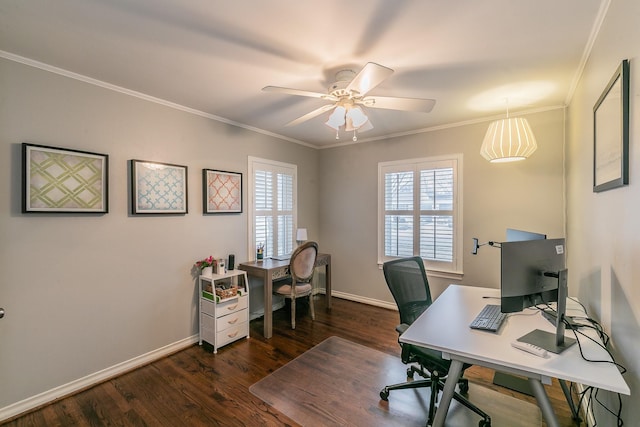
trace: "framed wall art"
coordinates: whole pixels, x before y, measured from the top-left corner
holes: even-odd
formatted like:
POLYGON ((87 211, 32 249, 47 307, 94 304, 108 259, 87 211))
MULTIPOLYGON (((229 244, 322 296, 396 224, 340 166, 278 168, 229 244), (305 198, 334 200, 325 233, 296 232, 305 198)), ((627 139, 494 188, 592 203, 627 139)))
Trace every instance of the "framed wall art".
POLYGON ((619 66, 596 103, 593 110, 594 118, 594 154, 593 177, 593 192, 601 192, 629 184, 629 60, 624 60, 619 66))
POLYGON ((90 152, 23 143, 22 148, 22 213, 99 213, 103 214, 108 212, 108 155, 90 152))
POLYGON ((130 160, 131 178, 132 214, 186 214, 188 210, 187 185, 187 166, 139 160, 130 160))
POLYGON ((242 213, 242 174, 240 173, 207 169, 203 169, 203 204, 204 214, 231 213, 242 213))

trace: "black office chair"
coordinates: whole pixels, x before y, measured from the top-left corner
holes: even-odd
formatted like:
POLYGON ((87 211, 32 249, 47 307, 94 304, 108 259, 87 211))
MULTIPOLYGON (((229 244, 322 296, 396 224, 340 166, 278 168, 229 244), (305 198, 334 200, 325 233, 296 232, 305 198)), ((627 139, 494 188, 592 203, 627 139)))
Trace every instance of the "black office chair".
MULTIPOLYGON (((400 335, 433 303, 423 262, 421 257, 410 257, 387 262, 382 266, 386 282, 394 298, 399 310, 401 324, 395 328, 400 335)), ((384 387, 380 393, 381 399, 387 401, 391 390, 420 388, 425 387, 431 388, 430 402, 427 426, 432 424, 436 408, 438 393, 442 391, 451 362, 442 358, 441 352, 400 342, 402 362, 410 365, 407 370, 407 382, 384 387), (425 379, 412 381, 415 372, 425 379)), ((460 378, 459 385, 460 393, 454 393, 454 399, 480 416, 479 427, 491 427, 491 421, 490 416, 481 410, 466 399, 460 394, 467 394, 469 387, 467 379, 460 378)), ((464 365, 463 370, 469 367, 471 365, 464 365)))

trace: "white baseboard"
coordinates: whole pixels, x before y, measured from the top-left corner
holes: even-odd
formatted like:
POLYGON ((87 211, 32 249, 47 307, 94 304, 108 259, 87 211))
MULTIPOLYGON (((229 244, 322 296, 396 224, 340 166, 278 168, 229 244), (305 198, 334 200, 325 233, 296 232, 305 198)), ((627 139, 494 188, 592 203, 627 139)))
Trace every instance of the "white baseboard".
POLYGON ((388 302, 360 296, 337 291, 332 291, 332 296, 335 297, 352 301, 370 305, 384 308, 396 311, 398 311, 397 304, 388 302))
MULTIPOLYGON (((15 403, 0 409, 0 422, 16 416, 97 384, 147 364, 188 347, 199 341, 198 335, 194 335, 126 361, 47 391, 15 403)), ((397 306, 392 303, 337 291, 332 291, 332 296, 343 299, 380 307, 397 311, 397 306)), ((581 416, 586 417, 585 421, 588 427, 595 426, 595 420, 592 412, 587 407, 584 401, 582 406, 579 410, 581 416)), ((314 293, 325 294, 325 289, 316 289, 314 293)), ((578 392, 581 393, 584 389, 583 385, 577 384, 578 392)))
MULTIPOLYGON (((115 365, 81 378, 10 405, 0 409, 0 422, 16 416, 77 392, 147 364, 188 347, 199 341, 198 334, 184 339, 115 365)), ((397 311, 397 306, 393 303, 332 290, 332 296, 339 298, 397 311)), ((325 289, 315 289, 314 293, 325 294, 325 289)))
MULTIPOLYGON (((262 308, 256 310, 249 313, 249 319, 250 321, 264 316, 264 307, 260 307, 262 308)), ((281 302, 275 303, 272 304, 272 311, 275 311, 285 306, 285 302, 284 298, 281 302)))
POLYGON ((188 347, 199 341, 198 335, 194 335, 123 362, 65 384, 15 403, 0 409, 0 422, 52 402, 56 400, 92 386, 147 364, 188 347))

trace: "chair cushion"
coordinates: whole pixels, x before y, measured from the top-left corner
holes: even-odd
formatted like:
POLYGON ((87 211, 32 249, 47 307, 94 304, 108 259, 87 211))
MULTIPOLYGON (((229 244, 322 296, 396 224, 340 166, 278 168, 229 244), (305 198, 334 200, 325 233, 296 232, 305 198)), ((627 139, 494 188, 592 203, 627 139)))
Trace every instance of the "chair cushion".
POLYGON ((446 375, 446 374, 452 361, 442 358, 442 353, 436 350, 429 349, 402 343, 403 351, 403 357, 407 359, 402 361, 405 363, 412 363, 417 362, 429 371, 438 370, 442 375, 446 375))
MULTIPOLYGON (((312 285, 309 283, 296 283, 296 295, 303 295, 307 293, 310 293, 312 289, 312 285)), ((286 296, 291 295, 291 285, 288 283, 280 286, 276 289, 273 289, 275 293, 281 294, 286 296)))

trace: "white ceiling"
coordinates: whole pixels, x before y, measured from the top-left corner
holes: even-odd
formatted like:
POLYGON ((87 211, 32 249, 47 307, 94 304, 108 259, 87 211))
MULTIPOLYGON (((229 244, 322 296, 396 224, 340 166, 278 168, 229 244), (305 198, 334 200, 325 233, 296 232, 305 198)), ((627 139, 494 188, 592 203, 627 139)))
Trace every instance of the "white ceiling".
POLYGON ((557 107, 567 103, 609 0, 267 0, 0 0, 0 56, 30 63, 41 63, 179 105, 231 123, 319 147, 351 142, 351 135, 342 134, 337 142, 334 131, 323 124, 328 113, 291 128, 284 124, 323 105, 327 101, 261 91, 263 86, 272 85, 325 93, 337 70, 348 66, 358 72, 367 62, 375 62, 396 70, 393 75, 372 91, 371 95, 429 98, 438 100, 431 114, 377 109, 367 109, 374 128, 359 136, 360 142, 506 114, 507 101, 512 113, 557 107))

